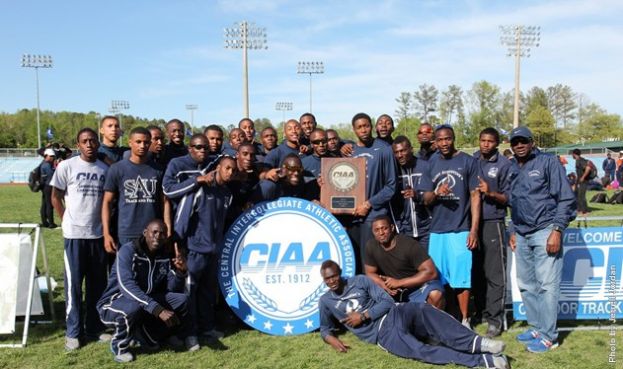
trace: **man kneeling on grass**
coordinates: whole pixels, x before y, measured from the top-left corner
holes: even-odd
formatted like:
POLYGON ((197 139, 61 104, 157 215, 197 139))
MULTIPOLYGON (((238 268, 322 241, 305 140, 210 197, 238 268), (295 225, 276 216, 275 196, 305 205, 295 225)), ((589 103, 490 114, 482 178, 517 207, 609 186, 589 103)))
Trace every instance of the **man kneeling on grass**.
POLYGON ((346 279, 341 278, 341 269, 333 260, 326 260, 321 266, 321 275, 329 290, 319 300, 321 338, 339 352, 346 352, 349 347, 333 334, 337 320, 360 339, 369 343, 376 343, 384 349, 400 357, 410 358, 433 364, 444 364, 453 363, 471 367, 499 368, 510 369, 507 358, 501 354, 505 347, 504 342, 479 336, 446 313, 427 303, 412 302, 395 305, 390 295, 365 276, 359 275, 346 279), (425 343, 421 340, 440 342, 435 345, 425 343))
POLYGON ((168 337, 173 345, 181 343, 180 338, 185 339, 186 348, 191 352, 199 349, 197 338, 189 335, 190 327, 187 306, 187 296, 183 292, 187 269, 186 262, 175 245, 175 254, 173 258, 167 244, 167 226, 160 220, 154 219, 147 226, 140 238, 123 246, 118 253, 110 274, 107 288, 97 305, 102 322, 115 330, 111 343, 111 348, 116 362, 130 362, 135 358, 128 348, 134 344, 151 351, 159 349, 158 342, 168 337))

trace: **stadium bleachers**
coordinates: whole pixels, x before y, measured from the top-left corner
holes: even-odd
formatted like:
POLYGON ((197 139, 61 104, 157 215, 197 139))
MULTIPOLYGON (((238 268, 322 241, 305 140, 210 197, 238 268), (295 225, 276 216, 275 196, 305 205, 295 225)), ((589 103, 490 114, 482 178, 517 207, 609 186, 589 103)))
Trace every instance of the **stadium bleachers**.
POLYGON ((31 170, 38 166, 42 159, 41 157, 2 157, 0 160, 0 183, 27 183, 29 174, 31 170))

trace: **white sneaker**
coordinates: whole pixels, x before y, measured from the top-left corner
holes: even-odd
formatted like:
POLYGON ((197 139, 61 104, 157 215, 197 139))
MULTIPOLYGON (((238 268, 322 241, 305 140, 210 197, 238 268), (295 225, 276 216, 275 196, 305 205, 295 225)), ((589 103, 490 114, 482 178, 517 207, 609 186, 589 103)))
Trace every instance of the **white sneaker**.
POLYGON ((483 337, 481 341, 481 347, 480 352, 486 353, 499 354, 505 349, 505 344, 503 341, 499 340, 495 340, 484 337, 483 337))
POLYGON ((473 330, 471 323, 470 318, 466 318, 462 320, 461 324, 465 327, 471 330, 473 330))
POLYGON ((510 365, 506 356, 504 355, 495 355, 494 354, 493 359, 494 368, 503 369, 510 369, 510 365))
POLYGON ((198 340, 196 336, 189 336, 185 338, 185 344, 187 351, 191 352, 196 351, 200 349, 200 346, 198 340))
POLYGON ((114 361, 121 363, 126 363, 130 362, 134 360, 134 355, 130 352, 124 352, 126 353, 119 354, 114 356, 114 361))
POLYGON ((202 337, 216 339, 221 339, 224 337, 224 333, 214 329, 211 330, 202 332, 201 335, 202 337))
POLYGON ((66 337, 65 340, 65 346, 64 346, 66 351, 72 351, 76 350, 80 348, 80 342, 78 338, 76 338, 66 337))

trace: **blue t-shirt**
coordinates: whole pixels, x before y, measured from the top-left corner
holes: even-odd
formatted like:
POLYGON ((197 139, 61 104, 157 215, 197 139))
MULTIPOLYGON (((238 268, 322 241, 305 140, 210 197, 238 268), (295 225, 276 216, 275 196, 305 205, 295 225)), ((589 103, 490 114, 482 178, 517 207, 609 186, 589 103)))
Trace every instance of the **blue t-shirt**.
POLYGON ((163 172, 152 163, 136 164, 128 160, 123 160, 112 165, 108 171, 103 190, 117 194, 118 232, 118 238, 139 238, 147 225, 154 218, 162 219, 162 180, 163 172))
POLYGON ((108 164, 108 162, 104 159, 108 159, 109 162, 115 163, 121 161, 123 157, 124 152, 130 149, 127 147, 114 146, 114 147, 107 146, 102 143, 98 149, 98 159, 103 161, 108 164))
POLYGON ((306 184, 312 181, 316 181, 321 174, 321 157, 314 154, 306 156, 302 160, 302 164, 304 169, 303 174, 304 180, 306 184))
POLYGON ((432 206, 432 219, 430 229, 430 233, 444 233, 469 231, 471 225, 470 192, 474 190, 478 187, 478 176, 480 172, 476 160, 471 156, 463 152, 459 152, 450 159, 446 159, 443 155, 433 155, 428 162, 430 166, 430 176, 435 190, 439 188, 443 183, 448 183, 451 193, 448 195, 442 196, 438 195, 432 206))
MULTIPOLYGON (((505 194, 508 200, 510 197, 510 175, 511 164, 509 160, 498 152, 492 155, 490 159, 485 159, 479 151, 473 154, 477 160, 481 174, 481 178, 488 184, 490 192, 497 192, 505 194)), ((483 196, 482 203, 482 221, 501 221, 505 220, 507 204, 501 204, 492 198, 483 196)))
POLYGON ((414 158, 414 162, 399 168, 398 176, 397 190, 392 202, 392 209, 399 233, 415 237, 421 237, 427 234, 430 226, 431 216, 429 209, 423 204, 423 193, 433 191, 433 185, 429 176, 430 172, 429 164, 425 160, 414 158), (416 197, 408 199, 404 198, 401 191, 411 187, 416 193, 416 197))
POLYGON ((352 157, 363 157, 366 161, 366 197, 372 206, 372 208, 365 219, 358 219, 354 222, 360 222, 367 219, 371 220, 381 215, 387 214, 390 201, 394 194, 396 189, 396 167, 395 160, 391 151, 391 147, 385 142, 376 138, 370 146, 363 146, 353 145, 352 157))
POLYGON ((263 163, 265 167, 272 168, 277 168, 281 166, 286 156, 290 154, 294 154, 299 155, 299 148, 292 148, 288 146, 286 142, 283 142, 268 153, 264 159, 263 163))

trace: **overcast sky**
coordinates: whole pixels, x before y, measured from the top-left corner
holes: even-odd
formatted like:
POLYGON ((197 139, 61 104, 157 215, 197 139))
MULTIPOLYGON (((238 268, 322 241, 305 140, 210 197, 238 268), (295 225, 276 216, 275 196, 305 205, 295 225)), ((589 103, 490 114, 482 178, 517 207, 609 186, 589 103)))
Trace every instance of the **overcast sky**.
POLYGON ((142 117, 170 119, 175 117, 191 121, 185 104, 196 104, 195 125, 237 123, 242 116, 242 50, 224 49, 223 27, 232 27, 234 22, 247 20, 267 29, 268 50, 249 50, 250 117, 281 121, 282 114, 274 109, 277 101, 293 102, 293 110, 286 116, 297 117, 309 109, 309 76, 296 74, 298 61, 324 61, 325 73, 313 77, 313 112, 321 124, 328 125, 349 121, 356 112, 363 111, 375 116, 385 113, 393 115, 397 105, 394 99, 403 91, 413 92, 422 83, 432 84, 441 90, 454 83, 467 90, 475 81, 488 80, 508 92, 514 85, 514 63, 500 43, 499 25, 523 24, 541 26, 541 44, 528 59, 522 59, 522 91, 534 86, 546 87, 558 83, 569 85, 612 113, 623 114, 621 87, 623 80, 623 0, 585 1, 454 1, 450 0, 390 1, 298 1, 278 0, 198 1, 122 0, 102 1, 6 1, 0 5, 0 28, 2 35, 0 66, 0 111, 10 112, 36 106, 35 70, 20 67, 23 53, 53 55, 54 68, 40 70, 41 109, 107 113, 112 99, 129 100, 130 108, 126 113, 142 117))

